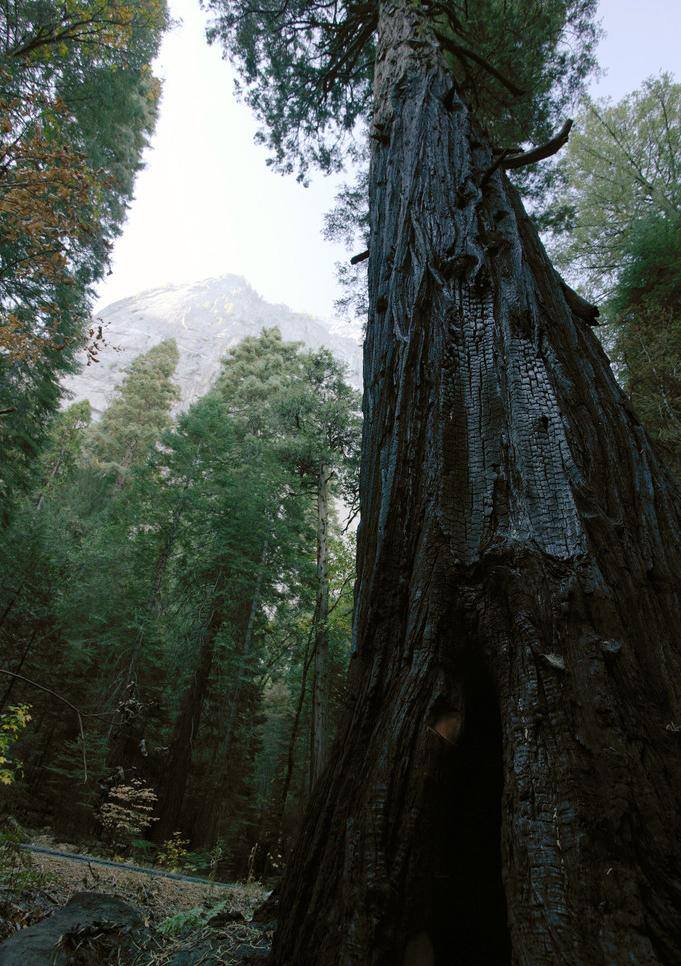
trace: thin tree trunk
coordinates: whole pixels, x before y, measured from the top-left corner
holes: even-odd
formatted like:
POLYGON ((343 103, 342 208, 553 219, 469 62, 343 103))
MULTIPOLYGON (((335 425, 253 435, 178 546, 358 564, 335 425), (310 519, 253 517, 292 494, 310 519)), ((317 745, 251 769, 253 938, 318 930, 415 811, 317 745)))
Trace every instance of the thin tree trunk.
MULTIPOLYGON (((124 685, 125 700, 119 701, 109 729, 106 763, 107 769, 122 768, 126 774, 132 770, 139 773, 144 770, 146 754, 144 743, 146 727, 146 709, 137 689, 138 679, 137 670, 145 638, 145 629, 141 627, 131 650, 124 685)), ((156 559, 152 588, 148 599, 147 610, 157 618, 161 616, 161 587, 178 533, 182 504, 173 511, 170 526, 166 532, 156 559)))
POLYGON ((591 330, 573 314, 532 225, 503 172, 488 175, 493 155, 451 80, 421 7, 402 0, 384 0, 380 13, 371 168, 370 307, 365 354, 364 429, 351 711, 314 796, 280 894, 282 914, 272 957, 276 966, 401 966, 436 963, 599 966, 678 963, 681 956, 681 838, 676 812, 681 795, 681 545, 681 491, 657 458, 591 330))
POLYGON ((300 721, 306 693, 307 678, 310 662, 309 648, 311 643, 309 637, 303 659, 300 691, 292 725, 287 753, 285 778, 281 794, 278 815, 278 825, 281 830, 285 815, 287 802, 295 764, 295 748, 300 721))
POLYGON ((50 483, 56 476, 62 465, 65 453, 65 449, 61 449, 58 457, 48 475, 40 491, 39 496, 35 504, 34 509, 38 512, 42 508, 50 483))
POLYGON ((317 493, 317 595, 315 612, 314 671, 312 691, 311 751, 310 784, 313 788, 326 763, 329 743, 329 644, 328 625, 329 603, 328 559, 329 486, 331 476, 331 469, 323 463, 319 470, 317 493))
POLYGON ((225 730, 222 740, 218 746, 220 759, 224 764, 228 759, 233 736, 238 702, 241 690, 246 677, 244 664, 250 659, 253 643, 253 636, 256 616, 261 604, 261 599, 264 567, 268 551, 268 541, 265 540, 260 558, 260 568, 257 575, 255 588, 248 609, 248 616, 245 630, 241 642, 241 646, 236 648, 236 654, 239 664, 234 685, 226 702, 226 709, 225 730))
MULTIPOLYGON (((21 654, 19 661, 14 671, 17 674, 21 672, 32 647, 34 641, 37 635, 38 627, 35 627, 21 654)), ((17 678, 11 678, 3 696, 0 700, 0 713, 8 703, 17 681, 17 678)))
POLYGON ((159 819, 153 830, 154 838, 158 841, 164 841, 179 828, 191 767, 193 752, 193 743, 199 728, 213 664, 215 640, 222 626, 224 618, 223 603, 219 601, 214 604, 209 620, 201 637, 196 666, 184 694, 174 729, 168 759, 165 768, 165 777, 159 797, 158 808, 159 819))
MULTIPOLYGON (((210 792, 199 813, 200 827, 196 828, 197 840, 213 845, 219 835, 219 823, 223 810, 224 795, 230 772, 235 763, 232 752, 238 714, 245 682, 250 675, 246 670, 245 665, 249 660, 251 654, 256 616, 261 603, 262 581, 263 573, 262 568, 258 574, 255 590, 248 606, 245 630, 235 654, 238 661, 235 680, 225 702, 225 712, 224 731, 219 741, 215 744, 209 765, 208 773, 216 777, 209 785, 210 792)), ((266 541, 261 556, 261 568, 264 567, 268 546, 266 541)))

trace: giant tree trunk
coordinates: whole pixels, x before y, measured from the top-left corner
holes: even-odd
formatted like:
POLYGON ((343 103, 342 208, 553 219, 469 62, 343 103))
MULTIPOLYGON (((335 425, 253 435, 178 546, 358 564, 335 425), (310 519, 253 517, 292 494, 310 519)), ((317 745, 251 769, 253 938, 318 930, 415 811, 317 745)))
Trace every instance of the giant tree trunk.
POLYGON ((329 695, 329 640, 328 627, 329 605, 328 558, 329 485, 331 477, 330 468, 323 463, 319 469, 317 488, 317 590, 314 623, 314 673, 312 690, 311 751, 310 783, 312 788, 318 779, 326 762, 329 739, 328 733, 329 695))
POLYGON ((681 959, 681 837, 676 812, 681 794, 681 545, 681 492, 659 460, 614 378, 599 342, 565 302, 561 285, 511 185, 499 170, 487 176, 492 154, 448 75, 421 8, 404 0, 384 0, 380 17, 371 175, 370 311, 365 353, 365 411, 351 712, 316 791, 281 891, 281 923, 272 957, 277 966, 400 966, 404 964, 672 964, 681 959))

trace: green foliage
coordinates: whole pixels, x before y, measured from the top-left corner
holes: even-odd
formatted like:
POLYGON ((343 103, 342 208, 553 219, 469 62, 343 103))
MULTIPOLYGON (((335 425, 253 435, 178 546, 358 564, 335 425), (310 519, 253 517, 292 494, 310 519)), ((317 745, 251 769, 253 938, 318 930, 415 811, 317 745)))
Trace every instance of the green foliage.
POLYGON ((177 913, 165 919, 159 924, 158 929, 162 934, 170 936, 180 936, 203 927, 206 923, 205 911, 195 906, 195 908, 177 913))
MULTIPOLYGON (((246 864, 264 814, 275 816, 314 617, 316 586, 315 481, 321 460, 333 465, 335 491, 349 505, 356 490, 356 453, 359 436, 358 399, 345 383, 341 369, 325 351, 313 353, 283 341, 278 330, 266 330, 259 338, 243 340, 227 357, 214 390, 173 419, 175 346, 166 342, 135 360, 101 421, 90 426, 87 407, 79 404, 55 417, 31 489, 0 536, 0 648, 4 665, 54 689, 84 710, 89 781, 83 784, 82 751, 75 715, 42 692, 32 693, 34 723, 19 745, 27 776, 15 793, 22 818, 37 826, 48 819, 65 834, 103 836, 131 849, 145 826, 151 836, 170 837, 176 830, 180 848, 194 851, 174 860, 212 868, 214 876, 246 864), (167 794, 183 784, 180 818, 158 834, 167 794), (270 693, 282 695, 281 715, 270 715, 270 693), (138 802, 136 789, 153 789, 159 800, 138 802)), ((332 721, 340 710, 352 601, 352 540, 339 537, 335 523, 330 540, 332 721)), ((306 793, 307 731, 303 722, 295 734, 289 812, 299 811, 306 793)), ((15 683, 16 694, 23 699, 24 685, 15 683)))
POLYGON ((560 185, 554 193, 548 225, 556 231, 555 251, 559 264, 581 283, 592 298, 603 298, 612 293, 622 271, 637 255, 631 233, 643 231, 651 219, 668 219, 681 212, 681 180, 679 176, 679 159, 681 155, 681 86, 665 73, 645 81, 640 88, 618 102, 585 100, 576 120, 575 128, 558 166, 560 185))
MULTIPOLYGON (((273 164, 287 173, 296 170, 303 179, 311 165, 328 172, 340 168, 347 153, 356 158, 358 149, 353 138, 370 117, 375 49, 379 4, 353 1, 330 5, 316 0, 300 0, 282 5, 275 0, 253 3, 240 0, 210 0, 208 6, 215 14, 208 38, 220 41, 238 69, 244 96, 263 126, 258 137, 270 147, 273 164)), ((585 77, 594 65, 596 0, 482 0, 478 3, 452 2, 429 4, 427 16, 443 36, 456 39, 458 46, 473 51, 479 60, 449 54, 454 75, 481 122, 493 130, 503 144, 543 138, 581 88, 585 77), (490 61, 498 71, 507 75, 522 92, 512 99, 504 86, 480 65, 480 57, 490 61)))
POLYGON ((616 288, 609 306, 611 311, 617 315, 634 312, 638 308, 651 310, 663 306, 678 310, 681 305, 681 203, 677 211, 636 221, 628 232, 626 255, 616 288))
POLYGON ((142 464, 171 422, 170 410, 172 405, 179 400, 179 391, 172 381, 179 357, 175 339, 170 339, 160 343, 133 361, 126 371, 126 376, 116 388, 113 399, 100 421, 94 425, 90 434, 88 450, 94 466, 101 472, 115 476, 117 486, 122 486, 131 468, 142 464))
POLYGON ((204 927, 209 924, 212 919, 227 908, 228 902, 222 901, 206 909, 196 907, 186 911, 180 912, 162 921, 158 927, 161 933, 172 936, 181 936, 204 927))
POLYGON ((561 267, 575 279, 591 298, 600 299, 607 341, 618 366, 618 372, 646 428, 657 441, 663 456, 681 474, 681 183, 678 170, 681 153, 681 87, 668 73, 646 80, 640 88, 617 103, 586 101, 577 119, 576 130, 558 167, 560 186, 554 196, 547 223, 553 230, 553 241, 561 267))
POLYGON ((655 218, 639 222, 631 231, 626 263, 607 309, 614 340, 615 357, 620 365, 625 386, 645 426, 658 443, 661 452, 672 469, 681 479, 681 211, 675 217, 655 218))
POLYGON ((30 705, 22 704, 11 706, 0 715, 0 785, 11 785, 22 772, 22 764, 9 758, 10 749, 19 738, 31 719, 30 710, 30 705))
POLYGON ((180 872, 186 866, 189 854, 187 847, 189 844, 189 840, 182 837, 181 833, 176 830, 170 838, 163 842, 157 854, 156 858, 157 864, 170 870, 176 872, 180 872))
POLYGON ((5 820, 0 830, 0 886, 12 891, 21 893, 38 888, 45 888, 48 876, 36 868, 32 855, 22 847, 29 841, 26 831, 12 818, 5 820))
POLYGON ((154 125, 160 88, 150 69, 168 19, 164 0, 141 0, 137 2, 78 0, 57 4, 43 0, 0 4, 0 302, 0 494, 4 507, 13 494, 27 488, 49 424, 62 396, 60 378, 75 368, 78 353, 85 348, 89 362, 95 361, 103 333, 89 318, 95 284, 105 273, 113 240, 121 229, 144 148, 154 125))

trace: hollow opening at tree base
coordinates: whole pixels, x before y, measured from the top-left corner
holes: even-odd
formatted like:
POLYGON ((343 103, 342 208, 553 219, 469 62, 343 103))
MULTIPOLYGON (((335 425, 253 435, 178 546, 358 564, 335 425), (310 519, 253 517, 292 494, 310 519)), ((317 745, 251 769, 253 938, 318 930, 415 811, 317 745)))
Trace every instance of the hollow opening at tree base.
POLYGON ((442 845, 434 872, 431 940, 434 948, 434 966, 505 966, 511 962, 511 948, 502 878, 501 833, 503 779, 502 732, 498 701, 492 680, 478 658, 467 671, 465 688, 466 708, 464 725, 443 790, 443 807, 439 822, 442 845))

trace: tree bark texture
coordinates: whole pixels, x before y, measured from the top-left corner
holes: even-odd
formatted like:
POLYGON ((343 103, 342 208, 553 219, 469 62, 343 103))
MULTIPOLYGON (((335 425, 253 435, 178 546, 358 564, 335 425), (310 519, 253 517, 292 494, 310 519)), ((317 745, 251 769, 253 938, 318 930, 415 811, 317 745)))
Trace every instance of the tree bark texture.
POLYGON ((329 605, 328 553, 329 493, 331 470, 327 465, 321 464, 319 471, 317 490, 317 591, 315 615, 314 672, 312 694, 312 742, 310 780, 311 788, 315 785, 326 763, 329 740, 328 728, 329 696, 329 640, 328 627, 329 605))
POLYGON ((276 966, 410 966, 428 964, 673 964, 681 960, 681 840, 677 811, 681 793, 681 545, 681 496, 613 377, 607 358, 590 329, 568 306, 560 283, 512 186, 501 170, 485 177, 494 161, 488 143, 460 97, 421 8, 402 0, 382 4, 376 66, 371 175, 370 309, 364 361, 364 429, 351 711, 315 793, 280 894, 281 922, 272 954, 276 966))

